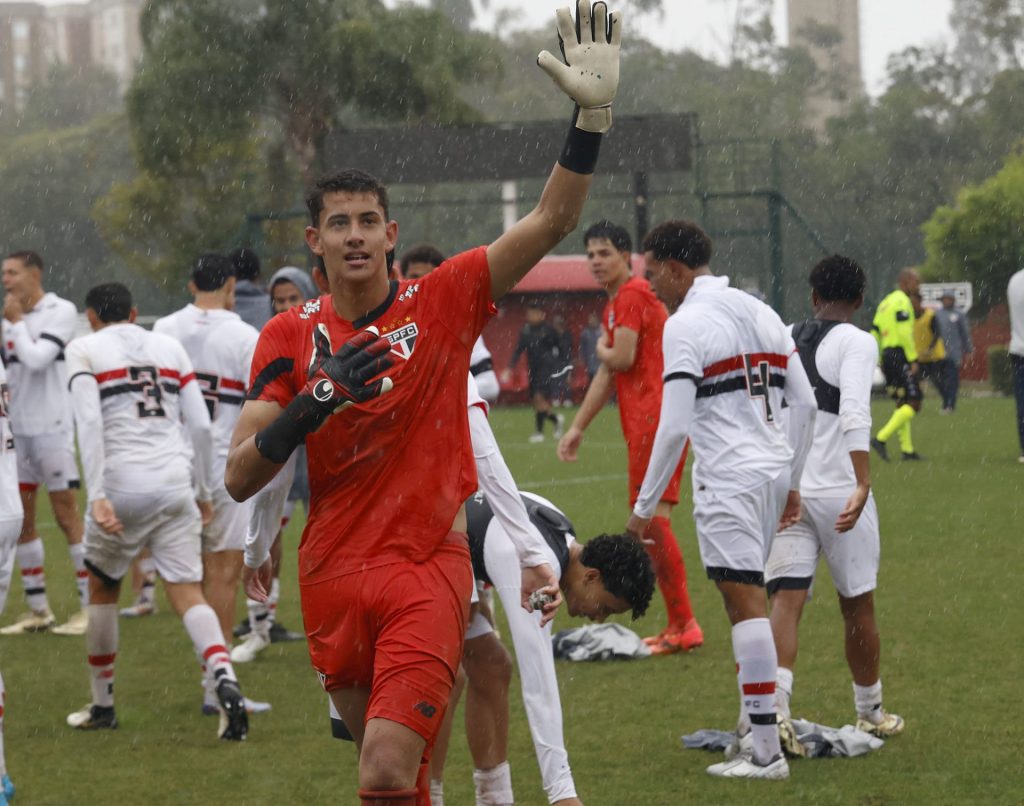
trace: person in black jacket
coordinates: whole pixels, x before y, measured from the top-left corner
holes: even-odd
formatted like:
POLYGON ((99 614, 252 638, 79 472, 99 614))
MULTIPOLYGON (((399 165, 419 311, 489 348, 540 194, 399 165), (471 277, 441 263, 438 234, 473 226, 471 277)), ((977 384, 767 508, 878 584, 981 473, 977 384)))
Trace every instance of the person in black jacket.
POLYGON ((551 421, 554 427, 553 437, 560 439, 565 418, 552 412, 553 391, 557 383, 557 374, 564 369, 564 361, 561 356, 562 340, 553 327, 545 321, 546 313, 538 304, 532 303, 527 306, 525 323, 520 333, 519 340, 508 367, 502 374, 503 383, 509 383, 514 369, 522 355, 526 353, 530 395, 535 414, 535 432, 528 440, 535 443, 544 441, 544 422, 551 421))

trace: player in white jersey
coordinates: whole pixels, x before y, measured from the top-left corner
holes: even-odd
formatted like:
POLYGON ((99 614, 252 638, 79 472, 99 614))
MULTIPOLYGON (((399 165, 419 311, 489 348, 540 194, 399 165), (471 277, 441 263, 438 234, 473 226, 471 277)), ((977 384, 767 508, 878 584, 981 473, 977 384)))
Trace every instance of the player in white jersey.
POLYGON ((225 740, 244 740, 249 729, 245 706, 216 614, 203 597, 200 535, 204 522, 210 522, 213 484, 210 417, 190 360, 180 343, 165 335, 153 333, 133 324, 136 315, 128 289, 117 282, 91 288, 86 297, 87 316, 94 333, 75 340, 68 347, 68 373, 88 497, 85 543, 90 595, 86 640, 92 697, 90 705, 68 716, 68 725, 85 730, 117 727, 113 693, 114 663, 118 647, 118 598, 122 579, 139 550, 149 547, 172 607, 182 619, 200 661, 213 675, 222 716, 218 735, 225 740), (197 494, 193 490, 193 472, 181 426, 182 420, 192 440, 197 494))
POLYGON ((79 482, 74 450, 74 429, 66 383, 64 347, 74 336, 78 318, 74 304, 42 289, 43 260, 33 251, 18 251, 2 259, 3 284, 6 294, 4 301, 3 341, 12 405, 11 427, 18 443, 19 478, 24 517, 17 558, 29 611, 0 632, 7 635, 48 630, 73 636, 84 633, 87 586, 82 539, 83 528, 76 497, 79 482), (80 609, 66 624, 54 628, 56 621, 49 605, 45 584, 43 543, 36 529, 36 495, 41 484, 46 484, 56 521, 66 536, 78 586, 80 609))
MULTIPOLYGON (((22 502, 19 494, 17 461, 14 438, 10 427, 9 408, 9 397, 6 368, 0 360, 0 613, 4 609, 9 591, 23 515, 22 502)), ((7 771, 4 747, 4 724, 6 691, 2 675, 0 675, 0 806, 5 806, 14 795, 15 788, 7 771)))
POLYGON ((213 519, 203 527, 203 595, 217 613, 226 637, 230 633, 241 572, 245 535, 251 509, 251 502, 238 503, 227 494, 223 479, 230 439, 246 395, 253 352, 260 333, 232 311, 235 280, 232 263, 220 254, 203 254, 196 259, 188 286, 195 302, 154 322, 153 331, 170 336, 181 343, 192 362, 212 422, 213 474, 213 519))
POLYGON ((664 389, 659 423, 650 463, 627 530, 642 536, 678 463, 688 436, 696 458, 692 474, 695 524, 703 565, 723 596, 732 631, 742 711, 752 725, 750 745, 737 756, 707 769, 715 776, 780 779, 788 777, 788 765, 780 747, 774 700, 777 661, 763 588, 766 559, 778 524, 796 522, 800 507, 799 482, 812 434, 815 398, 791 338, 776 312, 752 296, 729 286, 728 278, 714 276, 710 269, 711 241, 696 224, 675 219, 655 227, 645 239, 643 248, 648 274, 657 294, 673 312, 663 329, 664 389), (784 397, 789 409, 789 438, 782 414, 784 397))
POLYGON ((820 556, 824 553, 838 596, 845 627, 845 653, 852 676, 858 728, 885 738, 903 731, 904 720, 883 710, 880 674, 880 640, 874 613, 873 591, 876 587, 880 550, 878 515, 870 484, 871 389, 878 350, 873 336, 850 323, 855 312, 862 305, 866 279, 863 269, 852 259, 834 255, 819 262, 810 273, 814 319, 793 325, 792 333, 818 402, 814 440, 801 481, 802 514, 798 523, 775 536, 766 571, 767 590, 771 598, 771 620, 779 660, 776 699, 781 717, 788 719, 798 645, 798 625, 820 556))
MULTIPOLYGON (((495 403, 500 393, 500 386, 497 375, 494 370, 492 356, 481 335, 477 339, 473 346, 470 359, 470 371, 476 382, 479 395, 488 403, 495 403)), ((424 276, 442 264, 445 258, 443 254, 436 246, 429 244, 420 244, 405 251, 400 260, 400 268, 402 277, 415 279, 424 276)))

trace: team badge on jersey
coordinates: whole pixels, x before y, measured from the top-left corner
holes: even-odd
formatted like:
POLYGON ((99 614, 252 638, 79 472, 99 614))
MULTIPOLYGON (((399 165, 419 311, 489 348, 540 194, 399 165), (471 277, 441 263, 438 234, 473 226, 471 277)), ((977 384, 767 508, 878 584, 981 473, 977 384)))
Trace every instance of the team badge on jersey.
POLYGON ((392 346, 391 352, 396 354, 407 361, 411 357, 418 334, 418 329, 415 322, 412 322, 384 335, 392 346))
POLYGON ((319 313, 321 308, 321 303, 319 298, 315 298, 304 303, 301 311, 299 314, 299 319, 308 320, 312 314, 319 313))

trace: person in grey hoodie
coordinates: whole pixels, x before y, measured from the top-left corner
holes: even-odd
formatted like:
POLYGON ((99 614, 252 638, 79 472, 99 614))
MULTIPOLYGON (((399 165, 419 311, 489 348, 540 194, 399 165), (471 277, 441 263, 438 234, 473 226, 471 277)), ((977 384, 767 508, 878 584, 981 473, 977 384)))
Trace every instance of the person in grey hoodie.
POLYGON ((269 313, 271 317, 319 295, 310 273, 294 266, 286 266, 279 269, 272 275, 269 285, 269 313))
POLYGON ((234 311, 247 323, 259 330, 271 317, 268 292, 257 282, 262 268, 258 255, 250 249, 244 247, 235 250, 228 255, 234 267, 236 280, 234 311))
POLYGON ((947 414, 952 413, 955 408, 959 389, 961 368, 964 360, 973 350, 972 342, 966 314, 955 307, 955 292, 950 289, 945 289, 941 298, 942 307, 936 310, 934 318, 945 347, 945 357, 942 361, 943 367, 943 404, 942 413, 947 414))

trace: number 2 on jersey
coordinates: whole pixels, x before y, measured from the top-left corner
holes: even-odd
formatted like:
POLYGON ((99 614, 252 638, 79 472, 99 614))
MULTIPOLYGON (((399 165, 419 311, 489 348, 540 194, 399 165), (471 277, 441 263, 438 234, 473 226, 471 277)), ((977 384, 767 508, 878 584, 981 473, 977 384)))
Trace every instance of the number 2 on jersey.
POLYGON ((138 391, 142 394, 143 400, 137 403, 139 418, 156 417, 165 417, 166 413, 162 405, 162 390, 159 383, 159 375, 157 369, 152 366, 134 366, 129 369, 131 381, 138 386, 138 391))
POLYGON ((747 390, 750 398, 760 398, 763 404, 766 422, 770 423, 774 422, 774 417, 769 396, 770 366, 769 362, 765 360, 754 363, 750 354, 743 354, 747 390))

